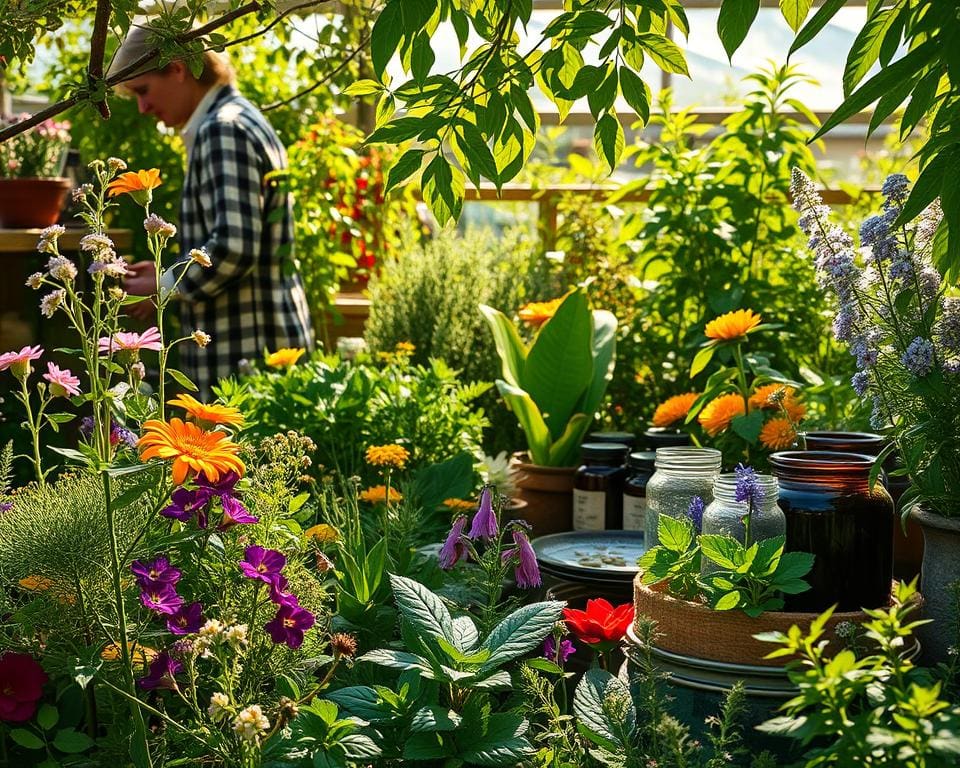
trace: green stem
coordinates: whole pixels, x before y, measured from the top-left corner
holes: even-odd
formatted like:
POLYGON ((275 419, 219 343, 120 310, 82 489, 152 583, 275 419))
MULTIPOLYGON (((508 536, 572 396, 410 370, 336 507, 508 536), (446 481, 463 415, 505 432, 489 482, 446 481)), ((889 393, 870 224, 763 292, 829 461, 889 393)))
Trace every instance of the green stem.
POLYGON ((26 376, 20 379, 21 383, 21 393, 20 398, 25 408, 27 417, 27 422, 32 435, 33 453, 33 461, 38 484, 39 486, 44 487, 44 477, 42 469, 40 454, 40 443, 39 434, 40 428, 39 421, 43 411, 43 404, 41 403, 35 419, 30 403, 30 397, 28 389, 26 376))

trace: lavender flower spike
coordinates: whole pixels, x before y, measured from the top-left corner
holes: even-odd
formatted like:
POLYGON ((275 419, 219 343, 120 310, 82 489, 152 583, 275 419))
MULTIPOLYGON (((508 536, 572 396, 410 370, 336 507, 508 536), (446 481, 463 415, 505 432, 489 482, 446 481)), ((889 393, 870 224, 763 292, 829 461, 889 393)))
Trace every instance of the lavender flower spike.
POLYGON ((479 509, 474 518, 468 535, 472 540, 482 539, 491 540, 498 535, 498 524, 492 501, 491 487, 487 486, 482 489, 479 509))
POLYGON ((735 500, 741 503, 748 502, 755 506, 763 500, 763 490, 760 484, 759 479, 754 469, 750 467, 746 467, 741 463, 735 469, 736 477, 735 500))
POLYGON ((698 496, 694 496, 690 503, 687 514, 688 517, 692 522, 697 533, 702 532, 702 523, 705 506, 702 497, 698 496))

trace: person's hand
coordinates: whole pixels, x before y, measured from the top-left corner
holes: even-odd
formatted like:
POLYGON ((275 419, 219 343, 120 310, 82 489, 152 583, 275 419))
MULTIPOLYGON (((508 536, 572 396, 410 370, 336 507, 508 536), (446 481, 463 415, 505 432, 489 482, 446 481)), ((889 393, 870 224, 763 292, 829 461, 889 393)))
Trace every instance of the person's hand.
MULTIPOLYGON (((142 261, 127 265, 127 273, 123 285, 125 291, 130 295, 151 297, 155 295, 156 287, 156 274, 154 261, 142 261)), ((156 310, 155 302, 149 298, 126 306, 125 311, 127 315, 139 321, 147 322, 154 318, 156 310)))

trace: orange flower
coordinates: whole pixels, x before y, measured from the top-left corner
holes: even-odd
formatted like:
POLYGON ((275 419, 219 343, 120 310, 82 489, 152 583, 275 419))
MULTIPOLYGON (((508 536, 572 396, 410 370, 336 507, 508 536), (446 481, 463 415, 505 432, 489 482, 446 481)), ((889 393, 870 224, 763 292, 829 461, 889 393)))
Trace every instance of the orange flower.
POLYGON ((761 321, 761 316, 756 314, 750 309, 729 312, 709 322, 706 326, 705 333, 709 338, 717 340, 733 340, 744 336, 756 327, 761 321))
POLYGON ((443 505, 449 509, 456 511, 461 511, 470 512, 477 508, 476 502, 455 498, 448 498, 443 501, 443 505))
POLYGON ((547 302, 532 302, 525 305, 519 309, 518 314, 521 320, 533 326, 540 326, 554 315, 565 297, 561 297, 547 302))
MULTIPOLYGON (((152 661, 158 656, 158 652, 154 649, 146 646, 136 645, 132 640, 127 643, 130 652, 132 661, 139 665, 144 665, 152 661)), ((121 659, 121 650, 120 645, 114 642, 104 647, 100 654, 100 658, 107 661, 117 661, 121 659)))
POLYGON ((788 399, 784 401, 783 406, 791 422, 796 423, 802 420, 805 416, 806 410, 805 405, 792 399, 788 399))
POLYGON ((222 424, 239 427, 243 427, 244 419, 238 408, 216 404, 203 404, 188 394, 180 394, 176 398, 167 401, 168 404, 184 408, 188 415, 204 427, 211 427, 215 425, 222 424))
POLYGON ((19 580, 19 585, 25 589, 31 591, 45 591, 50 589, 54 585, 53 581, 47 578, 39 576, 32 575, 19 580))
POLYGON ((700 395, 697 393, 687 393, 671 397, 658 406, 654 414, 652 422, 654 427, 667 427, 685 418, 693 404, 700 395))
MULTIPOLYGON (((359 494, 359 498, 364 501, 374 504, 379 503, 384 503, 387 498, 385 485, 378 485, 366 489, 359 494)), ((391 486, 389 500, 392 502, 398 502, 402 500, 402 495, 391 486)))
POLYGON ((121 174, 106 186, 110 198, 121 194, 128 193, 142 205, 150 201, 152 197, 152 190, 161 185, 160 170, 155 168, 150 170, 132 171, 121 174))
POLYGON ((308 528, 303 534, 304 538, 310 540, 314 540, 321 544, 335 542, 339 537, 338 532, 332 525, 321 523, 308 528))
POLYGON ((698 416, 698 420, 710 436, 714 436, 728 428, 735 417, 745 413, 745 407, 743 399, 739 394, 725 394, 716 398, 706 405, 698 416))
POLYGON ((415 352, 416 346, 410 342, 404 341, 400 341, 395 346, 395 351, 400 354, 404 354, 411 355, 415 352))
POLYGON ((173 460, 172 473, 173 482, 178 485, 183 483, 189 472, 204 474, 209 481, 216 482, 224 475, 232 471, 242 476, 245 470, 244 464, 237 456, 240 446, 234 443, 222 432, 206 432, 194 424, 173 417, 169 422, 149 420, 143 424, 144 434, 137 443, 142 450, 140 455, 141 461, 157 458, 173 460))
POLYGON ((786 417, 778 416, 767 421, 763 426, 760 433, 760 442, 770 450, 782 450, 790 447, 794 444, 797 434, 792 422, 786 417))
POLYGON ((281 348, 274 352, 267 354, 265 361, 268 366, 275 367, 289 367, 293 365, 304 355, 306 350, 303 348, 281 348))
POLYGON ((779 383, 771 383, 760 387, 749 397, 749 404, 751 408, 760 409, 778 409, 782 407, 791 421, 795 423, 803 419, 806 411, 805 406, 796 399, 797 393, 794 387, 779 383))
POLYGON ((410 456, 409 450, 397 444, 389 444, 381 446, 371 446, 366 449, 365 456, 367 462, 374 466, 385 466, 402 469, 405 465, 410 456))

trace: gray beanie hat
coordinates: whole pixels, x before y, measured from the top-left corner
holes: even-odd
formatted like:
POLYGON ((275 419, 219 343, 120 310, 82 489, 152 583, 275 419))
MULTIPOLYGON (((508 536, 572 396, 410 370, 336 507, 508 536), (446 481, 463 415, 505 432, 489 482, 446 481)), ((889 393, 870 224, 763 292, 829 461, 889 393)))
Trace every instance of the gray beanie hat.
MULTIPOLYGON (((149 27, 149 18, 144 16, 137 16, 131 21, 131 25, 125 38, 115 53, 106 74, 108 78, 134 63, 151 50, 151 46, 147 43, 153 31, 149 27)), ((136 70, 126 75, 127 80, 158 69, 156 56, 144 63, 136 70)))

